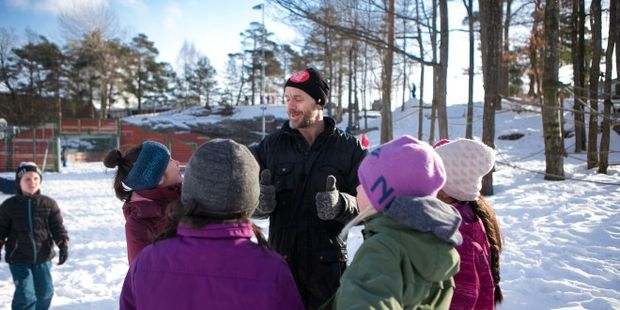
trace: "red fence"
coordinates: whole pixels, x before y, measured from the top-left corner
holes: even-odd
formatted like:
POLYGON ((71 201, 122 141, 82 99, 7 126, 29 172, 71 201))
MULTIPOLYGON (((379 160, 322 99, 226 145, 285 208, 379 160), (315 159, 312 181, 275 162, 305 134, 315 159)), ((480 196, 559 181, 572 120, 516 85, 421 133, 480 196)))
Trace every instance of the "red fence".
POLYGON ((6 138, 0 141, 0 171, 12 171, 18 166, 20 162, 28 161, 32 161, 45 170, 56 170, 55 165, 57 161, 58 147, 54 138, 56 135, 56 126, 49 124, 48 125, 14 135, 10 138, 6 138))
MULTIPOLYGON (((120 149, 123 153, 132 147, 140 144, 146 140, 154 140, 167 146, 171 151, 172 157, 185 165, 194 151, 198 146, 208 141, 209 137, 189 132, 174 132, 158 133, 126 123, 119 124, 117 120, 69 119, 63 119, 61 126, 61 135, 104 135, 120 137, 120 149)), ((56 145, 56 125, 49 124, 34 130, 22 132, 0 141, 0 171, 13 171, 21 161, 33 161, 42 167, 45 162, 45 170, 55 170, 59 145, 56 145)), ((101 161, 107 152, 75 152, 69 154, 68 159, 72 161, 82 162, 101 161)))
POLYGON ((114 135, 118 134, 118 120, 114 120, 80 119, 63 119, 61 123, 61 134, 91 134, 114 135))
POLYGON ((158 133, 142 128, 125 123, 121 124, 121 142, 120 149, 123 153, 132 147, 140 144, 146 140, 151 140, 159 142, 165 145, 170 149, 172 157, 183 164, 187 163, 195 149, 200 145, 208 141, 210 139, 205 136, 188 132, 174 132, 158 133))

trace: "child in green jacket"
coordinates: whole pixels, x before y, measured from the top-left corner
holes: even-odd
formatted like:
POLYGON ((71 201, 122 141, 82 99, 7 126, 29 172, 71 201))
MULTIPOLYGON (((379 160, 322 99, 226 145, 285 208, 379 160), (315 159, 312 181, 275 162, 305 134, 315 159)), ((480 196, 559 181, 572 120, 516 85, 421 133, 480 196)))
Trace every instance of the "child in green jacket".
POLYGON ((446 175, 442 160, 430 145, 407 135, 380 146, 368 154, 360 165, 358 172, 360 183, 357 190, 358 205, 360 214, 344 228, 343 233, 361 220, 365 220, 364 241, 358 250, 351 264, 342 276, 340 287, 331 301, 322 308, 330 309, 448 309, 454 289, 453 275, 459 270, 459 257, 454 246, 463 242, 458 229, 461 219, 457 210, 434 197, 445 183, 446 175))

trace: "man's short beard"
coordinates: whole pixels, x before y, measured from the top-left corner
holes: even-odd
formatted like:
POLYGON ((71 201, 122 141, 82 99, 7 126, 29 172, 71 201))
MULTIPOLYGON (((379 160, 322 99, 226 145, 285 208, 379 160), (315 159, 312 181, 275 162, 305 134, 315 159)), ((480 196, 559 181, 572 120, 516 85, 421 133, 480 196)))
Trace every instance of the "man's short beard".
POLYGON ((315 122, 311 114, 310 117, 306 117, 306 115, 304 115, 298 125, 293 124, 293 123, 290 119, 289 122, 289 127, 293 129, 303 129, 311 127, 315 122))

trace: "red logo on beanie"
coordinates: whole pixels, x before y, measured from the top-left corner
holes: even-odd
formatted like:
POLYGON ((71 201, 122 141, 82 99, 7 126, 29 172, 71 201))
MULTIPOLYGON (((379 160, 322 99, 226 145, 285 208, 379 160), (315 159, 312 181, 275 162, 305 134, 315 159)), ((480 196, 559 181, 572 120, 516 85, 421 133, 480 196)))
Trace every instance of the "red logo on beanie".
POLYGON ((292 82, 297 83, 302 83, 308 80, 310 76, 306 69, 302 71, 299 71, 292 75, 290 79, 292 82))

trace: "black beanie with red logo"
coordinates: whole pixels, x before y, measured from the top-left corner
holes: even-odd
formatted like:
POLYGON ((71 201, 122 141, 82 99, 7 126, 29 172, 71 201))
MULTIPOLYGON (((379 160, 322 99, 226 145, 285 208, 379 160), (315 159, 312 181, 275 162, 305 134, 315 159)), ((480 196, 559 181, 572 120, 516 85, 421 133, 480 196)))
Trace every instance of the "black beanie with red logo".
POLYGON ((326 81, 323 80, 319 72, 313 68, 308 68, 306 69, 295 73, 286 81, 285 87, 294 87, 302 90, 315 100, 318 105, 319 103, 322 107, 326 103, 329 92, 329 87, 326 81))

